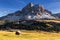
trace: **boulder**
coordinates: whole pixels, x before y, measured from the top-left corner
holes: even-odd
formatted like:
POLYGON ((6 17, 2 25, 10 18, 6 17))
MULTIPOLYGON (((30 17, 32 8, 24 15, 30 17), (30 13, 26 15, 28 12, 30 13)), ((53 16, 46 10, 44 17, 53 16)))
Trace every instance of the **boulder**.
POLYGON ((22 33, 20 31, 16 31, 15 33, 16 35, 20 35, 22 33))

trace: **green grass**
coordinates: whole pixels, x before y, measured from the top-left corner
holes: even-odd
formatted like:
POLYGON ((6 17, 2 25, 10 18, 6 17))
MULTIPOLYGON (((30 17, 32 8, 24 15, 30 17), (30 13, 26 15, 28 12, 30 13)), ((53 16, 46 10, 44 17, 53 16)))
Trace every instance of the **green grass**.
POLYGON ((0 31, 0 40, 60 40, 60 33, 53 33, 40 31, 41 32, 33 31, 21 31, 21 35, 15 35, 15 32, 2 31, 0 31))

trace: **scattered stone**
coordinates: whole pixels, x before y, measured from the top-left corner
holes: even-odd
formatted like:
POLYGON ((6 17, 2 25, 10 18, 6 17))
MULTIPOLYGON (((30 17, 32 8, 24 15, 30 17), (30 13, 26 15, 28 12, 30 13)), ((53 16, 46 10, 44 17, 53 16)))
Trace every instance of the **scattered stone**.
POLYGON ((15 33, 16 35, 20 35, 22 33, 20 31, 16 31, 15 33))

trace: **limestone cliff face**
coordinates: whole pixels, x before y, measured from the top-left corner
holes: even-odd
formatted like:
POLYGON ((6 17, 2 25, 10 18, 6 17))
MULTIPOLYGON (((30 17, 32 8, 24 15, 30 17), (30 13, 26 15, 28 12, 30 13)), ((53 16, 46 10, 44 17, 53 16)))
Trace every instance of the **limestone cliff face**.
POLYGON ((2 20, 35 20, 46 19, 44 18, 49 19, 55 19, 54 15, 53 17, 52 14, 52 13, 44 8, 43 6, 38 4, 36 5, 35 5, 31 3, 30 3, 24 7, 21 11, 17 11, 14 13, 9 14, 6 16, 2 17, 2 20))
POLYGON ((42 5, 36 4, 38 5, 32 5, 34 4, 30 3, 22 9, 22 11, 25 15, 25 19, 30 19, 28 20, 32 19, 30 20, 37 19, 45 19, 46 18, 51 19, 55 19, 54 15, 53 17, 52 14, 52 13, 44 8, 42 5))
POLYGON ((22 9, 22 12, 25 13, 36 13, 36 14, 41 12, 42 14, 44 11, 44 9, 41 5, 37 4, 39 5, 34 5, 31 3, 30 3, 22 9))

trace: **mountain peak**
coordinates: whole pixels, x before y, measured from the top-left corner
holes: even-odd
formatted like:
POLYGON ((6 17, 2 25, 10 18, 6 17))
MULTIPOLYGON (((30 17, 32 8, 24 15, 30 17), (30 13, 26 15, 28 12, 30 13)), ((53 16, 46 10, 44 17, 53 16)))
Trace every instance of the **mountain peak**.
POLYGON ((31 7, 34 6, 33 3, 29 2, 31 3, 27 4, 31 7))
POLYGON ((10 15, 3 17, 2 16, 3 20, 35 20, 46 19, 44 18, 49 19, 56 19, 54 18, 56 17, 52 16, 52 13, 46 9, 41 5, 40 4, 34 5, 31 3, 30 3, 24 7, 21 11, 17 11, 14 13, 10 15))

